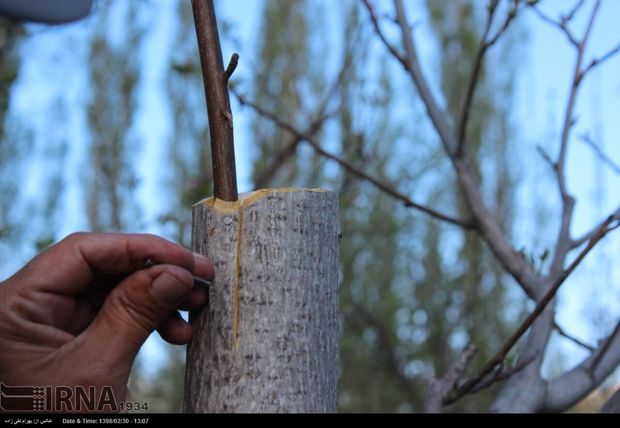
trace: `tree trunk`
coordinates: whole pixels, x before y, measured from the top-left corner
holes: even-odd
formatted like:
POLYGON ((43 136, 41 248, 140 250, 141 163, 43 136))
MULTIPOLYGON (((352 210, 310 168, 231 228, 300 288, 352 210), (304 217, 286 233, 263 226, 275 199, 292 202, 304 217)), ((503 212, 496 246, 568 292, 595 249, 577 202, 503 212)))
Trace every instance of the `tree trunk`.
POLYGON ((274 189, 254 192, 235 202, 225 202, 211 198, 196 205, 193 211, 193 250, 210 257, 215 267, 215 280, 209 292, 209 305, 190 317, 195 336, 188 349, 185 394, 185 412, 333 412, 337 410, 338 352, 340 325, 338 302, 338 203, 336 194, 320 190, 274 189))

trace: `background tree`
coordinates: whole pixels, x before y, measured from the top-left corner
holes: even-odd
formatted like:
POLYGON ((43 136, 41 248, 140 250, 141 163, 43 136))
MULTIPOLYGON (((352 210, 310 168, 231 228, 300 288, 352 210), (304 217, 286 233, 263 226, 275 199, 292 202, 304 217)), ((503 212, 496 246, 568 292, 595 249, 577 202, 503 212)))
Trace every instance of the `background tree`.
MULTIPOLYGON (((459 111, 459 118, 453 123, 446 119, 444 111, 422 70, 405 8, 401 0, 394 0, 394 9, 404 51, 400 52, 389 40, 383 31, 375 10, 369 1, 364 1, 377 35, 390 53, 404 68, 419 92, 448 160, 452 163, 461 191, 474 222, 473 227, 485 241, 503 267, 536 303, 536 308, 479 372, 465 381, 461 381, 472 355, 470 350, 465 351, 461 359, 450 368, 442 380, 433 382, 429 395, 430 409, 435 410, 465 394, 501 379, 508 378, 490 408, 499 411, 535 411, 564 409, 580 400, 610 373, 620 356, 610 352, 614 348, 615 331, 576 368, 547 383, 541 370, 544 354, 555 325, 555 293, 600 239, 617 227, 620 213, 616 212, 582 238, 573 238, 570 230, 573 217, 575 200, 566 186, 566 157, 574 120, 574 111, 579 87, 587 73, 603 62, 596 58, 588 65, 584 65, 584 51, 601 2, 594 1, 583 36, 574 36, 568 24, 585 2, 578 2, 574 9, 558 22, 548 17, 536 7, 536 2, 523 2, 515 1, 508 5, 498 29, 493 29, 493 20, 501 9, 498 1, 491 1, 487 7, 487 21, 471 71, 464 102, 459 111), (547 21, 552 23, 565 33, 577 51, 577 59, 563 127, 558 158, 553 162, 548 155, 544 156, 553 165, 563 206, 560 233, 556 240, 551 266, 545 274, 538 272, 533 264, 511 246, 509 237, 501 228, 496 217, 485 200, 471 158, 472 147, 470 118, 485 55, 510 26, 516 16, 526 7, 531 7, 547 21), (525 332, 528 336, 514 369, 505 369, 508 354, 525 332), (566 268, 569 253, 585 244, 589 243, 566 268), (589 373, 589 380, 577 380, 585 373, 589 373)), ((619 51, 620 47, 615 47, 601 58, 606 60, 619 51)))
MULTIPOLYGON (((16 52, 15 45, 23 35, 22 26, 3 19, 0 23, 0 33, 3 37, 0 47, 0 68, 2 72, 0 76, 0 187, 3 196, 0 200, 0 238, 5 241, 9 239, 16 226, 15 214, 11 208, 17 191, 17 181, 14 177, 18 174, 15 166, 19 161, 20 156, 27 148, 23 146, 19 147, 12 143, 11 139, 6 137, 6 128, 11 126, 6 119, 10 103, 9 91, 16 78, 19 67, 20 59, 16 52)), ((18 129, 10 129, 10 132, 16 132, 18 129)))
POLYGON ((90 166, 87 170, 91 172, 88 178, 87 205, 89 228, 94 231, 125 230, 131 223, 130 218, 137 218, 132 191, 136 185, 135 168, 131 160, 132 153, 136 152, 136 140, 130 132, 134 122, 137 85, 139 78, 141 64, 137 55, 144 32, 136 16, 138 5, 133 2, 124 12, 122 19, 124 32, 121 41, 113 42, 109 33, 110 23, 119 18, 110 16, 110 8, 103 8, 98 17, 95 32, 92 37, 89 64, 92 94, 88 109, 88 120, 91 137, 89 152, 90 166))

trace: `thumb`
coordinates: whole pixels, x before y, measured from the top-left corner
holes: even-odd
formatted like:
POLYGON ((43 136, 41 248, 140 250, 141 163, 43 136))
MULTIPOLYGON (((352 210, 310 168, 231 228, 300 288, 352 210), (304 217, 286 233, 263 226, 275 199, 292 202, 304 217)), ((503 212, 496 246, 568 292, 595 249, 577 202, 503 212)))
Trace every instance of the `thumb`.
POLYGON ((177 266, 167 265, 159 265, 148 269, 135 272, 120 283, 109 295, 94 321, 84 333, 84 344, 91 352, 93 357, 100 358, 105 355, 112 364, 131 365, 142 344, 161 322, 177 309, 181 302, 191 293, 193 286, 193 278, 190 272, 177 266))

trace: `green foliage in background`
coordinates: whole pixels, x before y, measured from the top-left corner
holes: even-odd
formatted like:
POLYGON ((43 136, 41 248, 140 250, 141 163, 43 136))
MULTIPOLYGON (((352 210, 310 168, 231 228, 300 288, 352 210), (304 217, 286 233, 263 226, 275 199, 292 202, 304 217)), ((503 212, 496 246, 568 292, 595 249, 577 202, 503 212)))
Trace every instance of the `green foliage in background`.
POLYGON ((13 215, 12 204, 15 198, 17 191, 19 172, 15 167, 16 160, 23 154, 23 148, 15 146, 15 140, 6 136, 7 122, 6 118, 10 101, 10 89, 16 79, 20 64, 20 59, 15 47, 23 35, 22 26, 0 18, 0 190, 3 196, 0 200, 0 240, 12 240, 18 226, 18 222, 13 215))

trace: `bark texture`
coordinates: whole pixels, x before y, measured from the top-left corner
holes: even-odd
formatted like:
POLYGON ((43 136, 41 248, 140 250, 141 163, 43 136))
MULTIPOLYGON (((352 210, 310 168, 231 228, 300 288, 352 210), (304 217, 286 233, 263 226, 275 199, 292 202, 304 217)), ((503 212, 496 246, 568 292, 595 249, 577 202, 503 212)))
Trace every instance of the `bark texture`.
POLYGON ((210 256, 215 266, 215 279, 209 293, 209 304, 199 313, 190 315, 195 337, 188 348, 185 397, 185 412, 333 412, 337 410, 337 384, 339 375, 338 352, 340 325, 338 302, 338 202, 336 194, 319 190, 273 189, 253 192, 235 203, 209 199, 195 205, 193 212, 193 250, 210 256))

